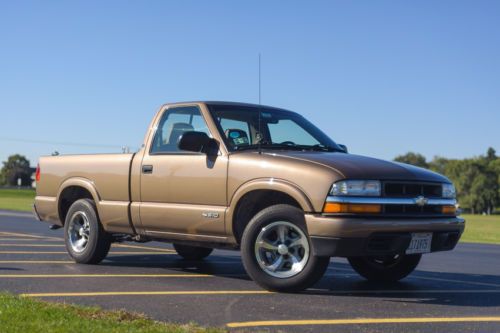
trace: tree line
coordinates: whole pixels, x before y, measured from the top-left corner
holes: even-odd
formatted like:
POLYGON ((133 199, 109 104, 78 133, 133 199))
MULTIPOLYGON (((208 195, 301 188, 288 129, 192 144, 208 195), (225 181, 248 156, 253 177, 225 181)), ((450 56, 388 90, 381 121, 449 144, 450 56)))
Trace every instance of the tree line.
POLYGON ((425 157, 419 153, 409 152, 403 155, 397 156, 394 161, 410 164, 432 170, 444 175, 450 179, 455 185, 457 192, 457 199, 461 207, 464 211, 476 214, 490 214, 494 212, 496 207, 500 207, 500 159, 493 148, 489 148, 485 154, 477 157, 462 159, 449 159, 438 156, 434 157, 431 161, 427 161, 425 157))

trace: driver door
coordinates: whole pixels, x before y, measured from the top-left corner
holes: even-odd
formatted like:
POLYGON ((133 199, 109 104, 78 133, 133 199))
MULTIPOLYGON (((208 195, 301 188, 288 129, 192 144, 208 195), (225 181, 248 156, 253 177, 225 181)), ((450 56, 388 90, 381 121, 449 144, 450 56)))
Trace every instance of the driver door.
POLYGON ((215 158, 208 158, 206 154, 182 151, 177 146, 178 141, 184 132, 189 131, 205 132, 212 137, 198 105, 188 106, 171 107, 165 110, 159 120, 156 131, 149 147, 147 147, 142 161, 140 182, 141 194, 141 206, 140 210, 141 224, 147 235, 163 238, 190 238, 194 239, 209 238, 224 238, 224 215, 226 204, 227 157, 220 154, 215 158))

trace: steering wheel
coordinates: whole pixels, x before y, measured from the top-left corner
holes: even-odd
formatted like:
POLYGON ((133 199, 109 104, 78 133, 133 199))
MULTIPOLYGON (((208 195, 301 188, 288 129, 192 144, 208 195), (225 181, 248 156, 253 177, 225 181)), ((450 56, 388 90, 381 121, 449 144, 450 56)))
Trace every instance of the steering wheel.
POLYGON ((284 145, 294 146, 297 145, 293 142, 291 141, 284 141, 279 144, 284 145))

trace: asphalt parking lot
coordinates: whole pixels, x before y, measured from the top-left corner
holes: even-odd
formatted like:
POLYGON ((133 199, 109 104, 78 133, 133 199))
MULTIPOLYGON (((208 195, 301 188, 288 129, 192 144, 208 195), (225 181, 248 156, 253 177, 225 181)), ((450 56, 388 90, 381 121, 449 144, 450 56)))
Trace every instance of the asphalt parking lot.
POLYGON ((300 294, 287 294, 271 293, 261 289, 246 276, 237 251, 216 251, 203 262, 185 262, 166 243, 126 243, 114 245, 107 259, 98 266, 75 265, 66 254, 62 237, 62 230, 50 231, 48 226, 23 213, 0 212, 0 290, 53 301, 102 306, 107 309, 122 309, 144 313, 157 320, 183 323, 194 322, 207 326, 227 327, 232 332, 482 332, 500 332, 500 245, 460 244, 455 251, 431 254, 424 257, 416 272, 396 285, 384 285, 368 283, 358 276, 343 259, 332 260, 327 274, 315 287, 300 294))

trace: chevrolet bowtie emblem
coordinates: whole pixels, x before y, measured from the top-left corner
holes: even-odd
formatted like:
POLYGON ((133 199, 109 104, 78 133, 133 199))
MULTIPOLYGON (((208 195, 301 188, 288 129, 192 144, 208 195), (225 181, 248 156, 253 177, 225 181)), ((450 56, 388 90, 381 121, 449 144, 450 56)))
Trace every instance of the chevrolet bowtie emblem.
POLYGON ((428 199, 423 196, 419 196, 414 199, 416 205, 421 207, 427 204, 428 203, 428 199))

